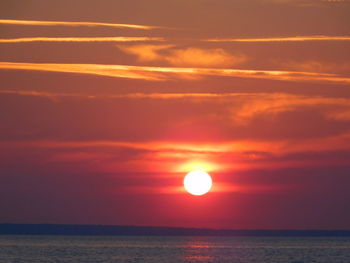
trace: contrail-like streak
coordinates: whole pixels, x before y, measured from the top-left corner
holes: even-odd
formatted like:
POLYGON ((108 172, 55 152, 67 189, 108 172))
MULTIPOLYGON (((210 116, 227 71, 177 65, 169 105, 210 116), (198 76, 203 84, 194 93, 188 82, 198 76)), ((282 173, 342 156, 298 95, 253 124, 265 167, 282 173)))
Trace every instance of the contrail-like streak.
POLYGON ((204 41, 213 42, 293 42, 314 41, 350 41, 350 36, 327 36, 321 35, 319 36, 304 36, 284 37, 262 38, 243 38, 213 39, 208 39, 204 41))
POLYGON ((246 78, 264 79, 290 81, 305 81, 332 82, 346 84, 350 84, 350 78, 340 76, 335 74, 307 72, 289 71, 265 70, 229 69, 205 68, 189 68, 167 67, 132 66, 128 65, 89 64, 71 64, 49 63, 31 63, 9 62, 0 62, 0 69, 27 70, 41 71, 58 72, 95 75, 111 77, 148 80, 153 81, 163 81, 167 80, 191 77, 194 78, 200 78, 204 76, 220 76, 246 78))
POLYGON ((4 39, 0 39, 0 43, 16 43, 37 42, 139 42, 160 41, 164 41, 164 39, 159 37, 30 37, 26 38, 22 38, 4 39))
POLYGON ((86 26, 90 27, 101 26, 105 27, 124 28, 128 28, 137 29, 148 30, 158 28, 160 27, 152 26, 141 25, 129 24, 105 23, 103 22, 79 22, 57 21, 45 21, 23 20, 1 19, 0 20, 0 24, 22 25, 33 26, 86 26))

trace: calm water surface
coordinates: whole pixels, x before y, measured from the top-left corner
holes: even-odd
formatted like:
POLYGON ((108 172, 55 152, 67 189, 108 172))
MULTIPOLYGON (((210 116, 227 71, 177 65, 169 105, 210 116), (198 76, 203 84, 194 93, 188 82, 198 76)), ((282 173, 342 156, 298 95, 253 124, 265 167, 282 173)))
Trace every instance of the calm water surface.
POLYGON ((133 262, 166 263, 181 262, 244 263, 319 263, 350 263, 350 238, 332 238, 268 237, 114 237, 52 236, 0 236, 0 263, 34 263, 49 262, 86 263, 133 262))

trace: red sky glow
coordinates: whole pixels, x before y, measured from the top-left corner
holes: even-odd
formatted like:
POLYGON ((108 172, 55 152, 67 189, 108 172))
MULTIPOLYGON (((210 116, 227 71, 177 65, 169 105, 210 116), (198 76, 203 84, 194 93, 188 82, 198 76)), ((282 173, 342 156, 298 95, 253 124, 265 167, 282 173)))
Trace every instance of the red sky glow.
POLYGON ((34 0, 30 1, 2 0, 0 8, 0 223, 47 223, 168 226, 249 229, 350 229, 350 1, 299 0, 178 0, 174 1, 102 0, 34 0), (213 181, 212 191, 202 196, 189 195, 183 187, 183 178, 188 172, 201 169, 211 174, 213 181))

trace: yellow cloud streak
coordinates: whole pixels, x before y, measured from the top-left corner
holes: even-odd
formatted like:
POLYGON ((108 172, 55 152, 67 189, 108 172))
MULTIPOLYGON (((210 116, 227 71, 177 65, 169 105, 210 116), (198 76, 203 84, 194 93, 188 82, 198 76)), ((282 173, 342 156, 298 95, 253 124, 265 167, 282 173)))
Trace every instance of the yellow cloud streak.
POLYGON ((90 27, 101 26, 105 27, 124 28, 128 28, 137 29, 148 30, 153 29, 159 27, 142 25, 128 24, 104 23, 102 22, 79 22, 57 21, 43 21, 23 20, 1 19, 0 20, 0 24, 22 25, 33 26, 86 26, 90 27))
POLYGON ((43 63, 18 63, 4 62, 0 62, 0 69, 7 69, 26 70, 41 71, 58 72, 69 73, 88 74, 105 76, 114 77, 135 79, 154 80, 159 80, 159 77, 155 76, 151 74, 145 75, 142 71, 138 70, 139 72, 135 71, 135 67, 119 65, 111 65, 89 64, 65 64, 43 63))
POLYGON ((0 43, 16 43, 37 42, 136 42, 157 41, 164 41, 164 39, 159 37, 32 37, 28 38, 22 38, 4 39, 0 39, 0 43))
MULTIPOLYGON (((20 90, 0 90, 0 94, 10 94, 27 96, 46 97, 75 97, 92 99, 103 98, 111 98, 120 99, 124 98, 129 99, 168 99, 199 98, 207 99, 216 98, 226 98, 238 97, 246 95, 248 96, 255 93, 134 93, 120 94, 102 95, 74 93, 57 93, 36 91, 20 90)), ((259 94, 265 94, 264 92, 259 94)))
POLYGON ((285 37, 264 38, 241 38, 221 39, 210 39, 204 41, 215 42, 293 42, 314 41, 350 41, 350 36, 327 36, 321 35, 319 36, 305 36, 285 37))
POLYGON ((0 90, 0 94, 8 94, 39 97, 74 97, 90 99, 101 99, 105 98, 112 99, 179 99, 207 99, 209 100, 219 98, 218 103, 222 103, 222 101, 231 101, 233 100, 247 103, 249 107, 240 110, 238 113, 244 112, 244 117, 254 116, 256 112, 267 112, 265 111, 273 112, 278 109, 286 105, 289 110, 291 106, 304 106, 329 105, 350 106, 350 99, 344 98, 335 98, 316 96, 297 95, 286 93, 246 93, 242 92, 234 93, 137 93, 115 94, 109 94, 105 95, 95 94, 69 93, 41 92, 43 91, 15 90, 0 90))
POLYGON ((122 147, 150 151, 158 151, 164 154, 164 151, 176 152, 197 153, 207 154, 212 153, 222 153, 246 151, 252 151, 253 149, 256 151, 268 149, 272 151, 277 151, 281 148, 286 145, 284 142, 274 142, 272 146, 270 142, 242 141, 235 141, 219 142, 197 143, 183 142, 161 141, 135 142, 121 141, 59 141, 37 140, 35 141, 14 141, 2 142, 2 144, 7 144, 21 146, 52 148, 75 148, 98 147, 115 147, 117 148, 122 147))
POLYGON ((299 107, 311 106, 316 107, 331 105, 346 108, 337 108, 325 114, 326 118, 340 120, 350 120, 350 99, 342 98, 335 98, 295 95, 284 93, 138 93, 116 94, 102 95, 71 93, 61 93, 45 92, 21 90, 0 90, 0 94, 5 94, 38 97, 44 97, 52 100, 70 97, 70 98, 97 99, 144 99, 167 100, 188 100, 189 102, 208 101, 212 102, 217 99, 217 103, 228 102, 243 103, 241 107, 235 108, 232 117, 235 122, 241 124, 246 124, 257 115, 264 114, 275 115, 286 111, 290 111, 299 107))
POLYGON ((180 152, 206 154, 215 153, 219 154, 221 153, 258 152, 268 152, 278 154, 283 154, 307 151, 323 151, 346 150, 350 150, 348 142, 350 138, 350 133, 345 133, 340 135, 312 139, 292 140, 275 140, 271 141, 267 140, 245 140, 231 141, 194 143, 188 142, 164 141, 131 142, 125 141, 56 141, 44 140, 22 141, 5 141, 0 143, 3 145, 11 145, 11 147, 32 147, 55 148, 77 148, 104 147, 129 148, 150 151, 160 151, 163 155, 166 151, 173 152, 180 152))
POLYGON ((6 62, 0 62, 0 69, 27 70, 41 71, 60 72, 69 73, 88 74, 112 77, 135 79, 139 79, 157 81, 173 79, 175 74, 177 79, 178 78, 209 76, 221 76, 247 78, 279 80, 296 81, 321 81, 343 83, 347 84, 350 83, 350 78, 340 77, 335 74, 290 71, 262 70, 227 69, 203 68, 189 68, 167 67, 154 67, 140 66, 118 65, 96 64, 69 64, 47 63, 28 63, 6 62))
POLYGON ((240 124, 245 124, 250 122, 255 117, 262 114, 272 116, 285 112, 297 110, 299 108, 311 107, 315 109, 320 109, 323 107, 329 113, 324 113, 327 118, 335 119, 340 115, 344 118, 349 118, 350 99, 344 98, 334 98, 315 96, 307 96, 295 95, 280 93, 274 93, 270 94, 255 94, 242 96, 240 101, 244 102, 239 108, 235 108, 232 115, 234 122, 240 124), (328 106, 333 106, 330 108, 326 106, 328 106))

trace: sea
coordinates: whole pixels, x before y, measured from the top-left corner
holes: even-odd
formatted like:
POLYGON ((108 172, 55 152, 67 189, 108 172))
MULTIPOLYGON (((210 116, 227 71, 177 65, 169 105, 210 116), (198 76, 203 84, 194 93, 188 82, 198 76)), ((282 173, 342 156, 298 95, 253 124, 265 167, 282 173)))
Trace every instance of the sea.
POLYGON ((60 236, 21 236, 11 235, 9 236, 0 236, 0 263, 7 263, 110 263, 114 262, 129 263, 135 262, 158 263, 196 262, 225 263, 350 263, 350 237, 231 237, 181 236, 177 237, 161 236, 60 236))

